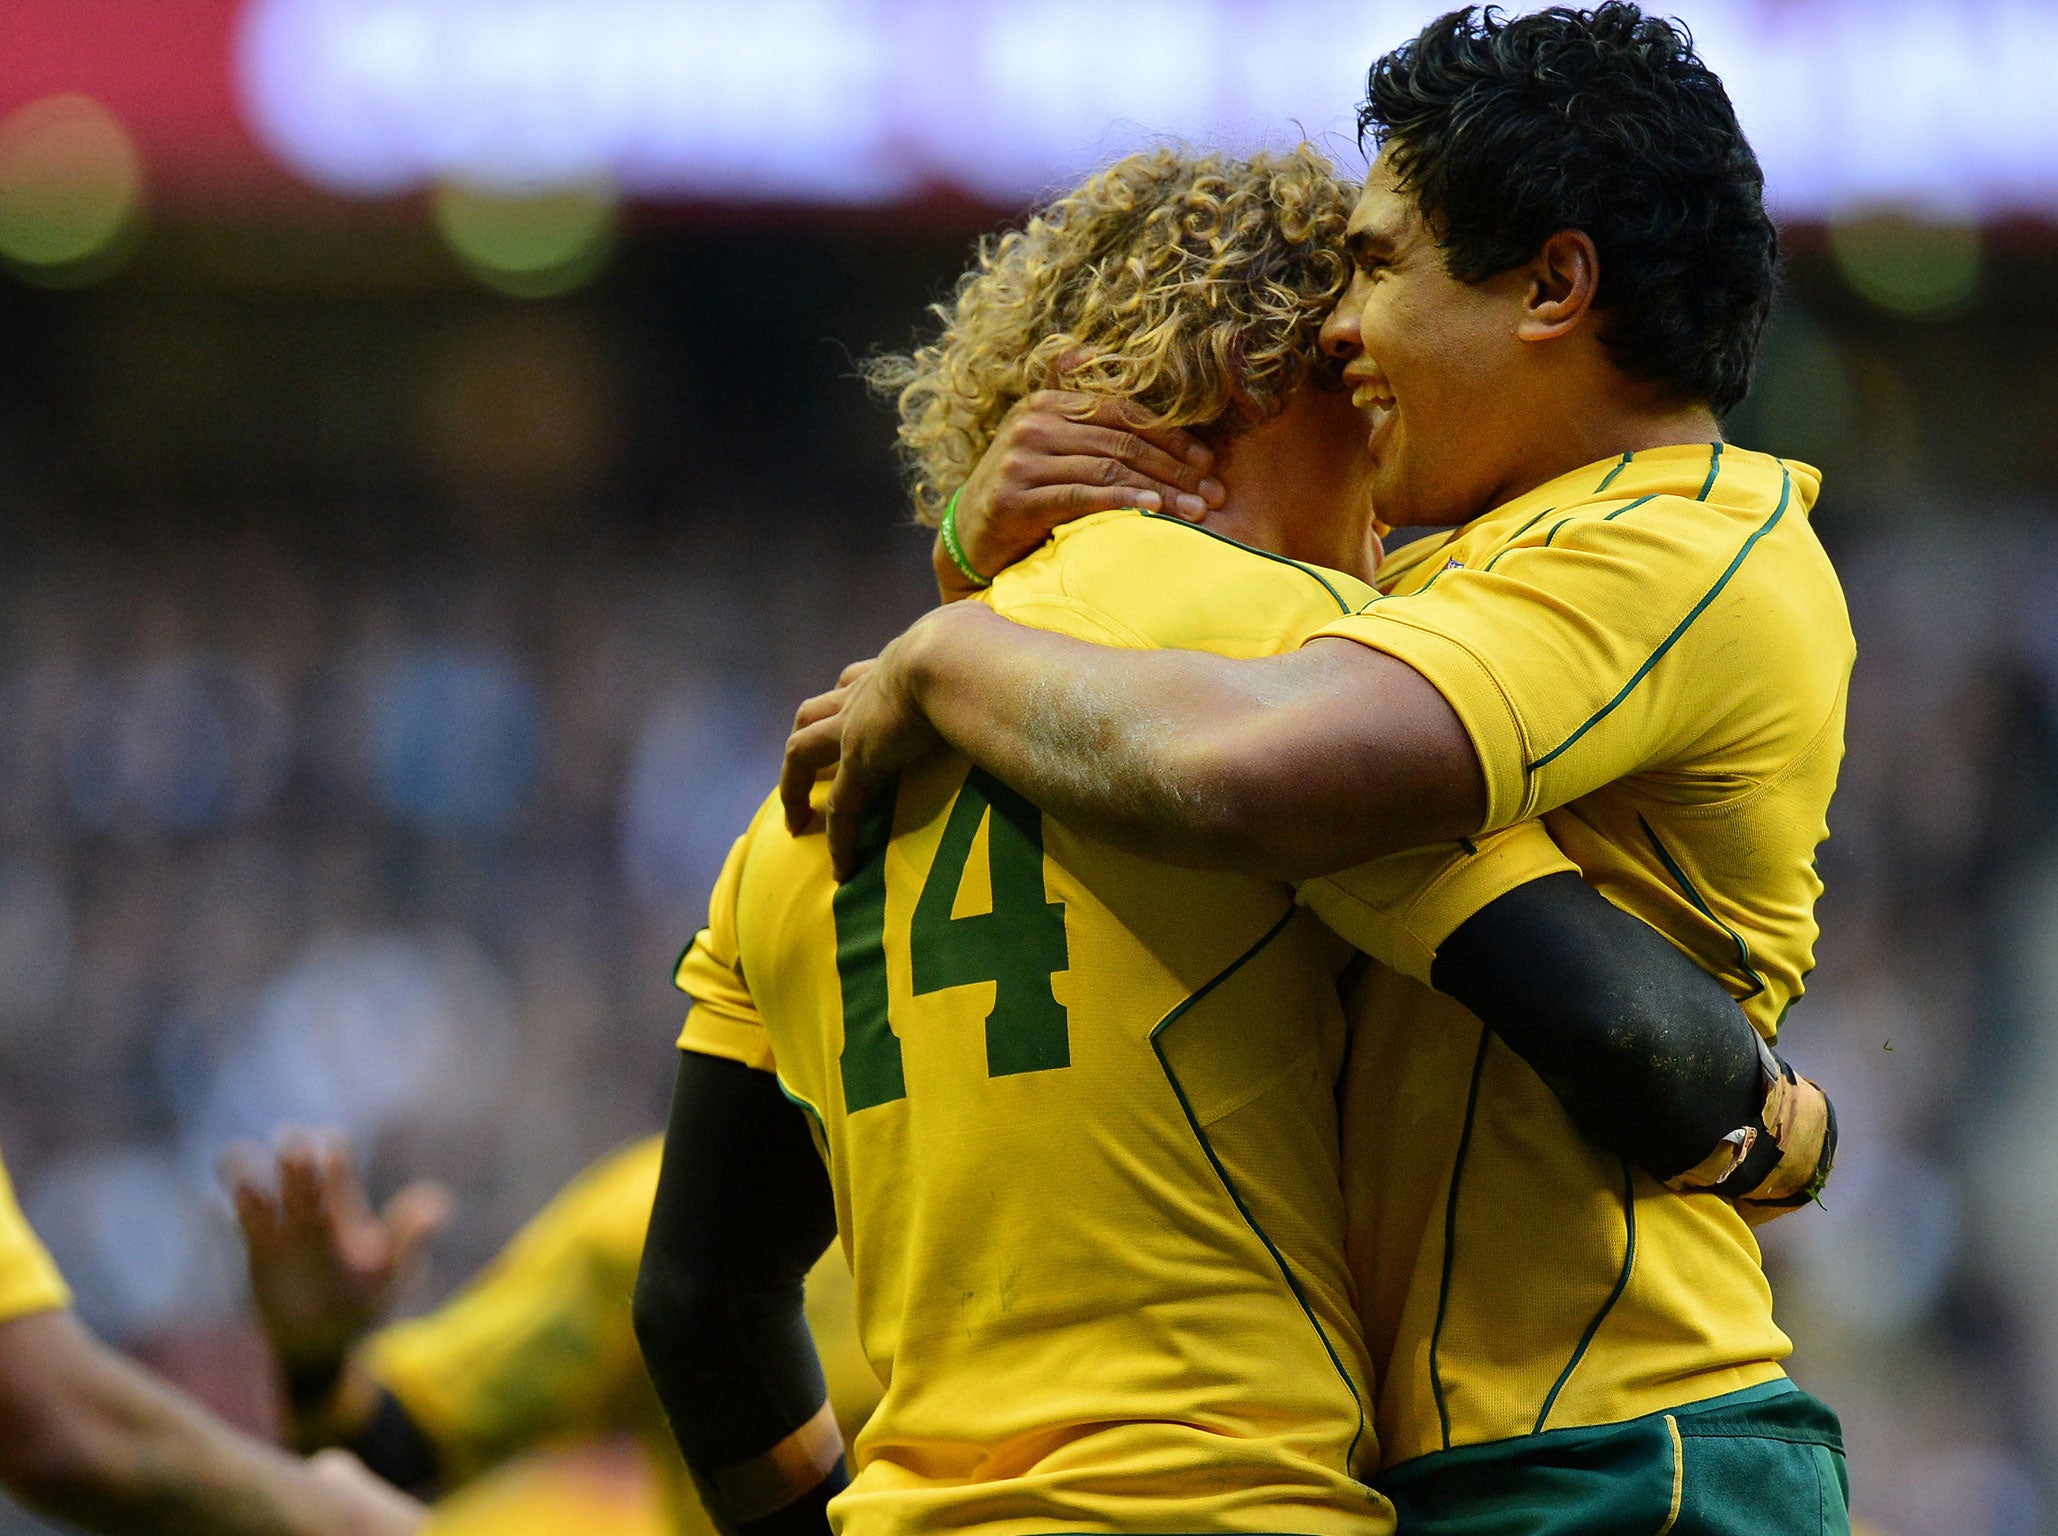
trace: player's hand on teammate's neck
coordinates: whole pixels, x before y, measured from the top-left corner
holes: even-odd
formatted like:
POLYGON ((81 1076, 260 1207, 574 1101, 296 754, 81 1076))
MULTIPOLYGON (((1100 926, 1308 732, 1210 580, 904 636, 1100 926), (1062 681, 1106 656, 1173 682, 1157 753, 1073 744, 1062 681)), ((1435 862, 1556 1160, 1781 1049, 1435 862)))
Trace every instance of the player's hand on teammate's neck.
POLYGON ((1370 580, 1378 563, 1363 425, 1348 396, 1311 384, 1300 387, 1276 415, 1216 443, 1218 472, 1228 492, 1222 505, 1207 511, 1202 525, 1249 546, 1370 580))

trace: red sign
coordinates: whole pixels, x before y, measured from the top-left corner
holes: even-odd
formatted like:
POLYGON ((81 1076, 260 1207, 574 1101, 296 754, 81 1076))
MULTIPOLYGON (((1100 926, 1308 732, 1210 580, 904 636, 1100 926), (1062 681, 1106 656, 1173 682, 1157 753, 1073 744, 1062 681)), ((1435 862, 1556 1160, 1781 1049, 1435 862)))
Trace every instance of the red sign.
POLYGON ((116 116, 132 136, 145 162, 149 198, 153 203, 200 211, 232 201, 246 201, 253 188, 288 196, 297 184, 262 151, 245 125, 232 78, 237 0, 0 0, 0 121, 31 101, 74 92, 92 97, 116 116))

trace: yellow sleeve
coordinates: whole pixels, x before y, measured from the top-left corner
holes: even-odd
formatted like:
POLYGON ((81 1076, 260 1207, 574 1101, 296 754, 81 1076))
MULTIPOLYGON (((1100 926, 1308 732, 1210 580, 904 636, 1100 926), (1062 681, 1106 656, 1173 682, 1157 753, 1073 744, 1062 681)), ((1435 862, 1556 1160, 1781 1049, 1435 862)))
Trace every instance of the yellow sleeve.
POLYGON ((66 1308, 72 1297, 49 1255, 28 1224, 18 1204, 4 1162, 0 1160, 0 1323, 35 1313, 66 1308))
POLYGON ((679 1048, 733 1060, 758 1071, 774 1071, 776 1066, 769 1035, 756 1008, 742 970, 736 918, 738 893, 751 841, 767 817, 782 814, 776 793, 761 806, 748 831, 734 843, 710 897, 708 925, 696 935, 680 959, 674 983, 693 1000, 677 1043, 679 1048))
POLYGON ((1297 898, 1354 947, 1397 970, 1427 984, 1437 949, 1467 918, 1513 888, 1554 872, 1577 872, 1540 823, 1530 820, 1458 845, 1440 844, 1379 859, 1339 874, 1302 883, 1297 898))
POLYGON ((1543 541, 1508 549, 1477 569, 1449 566, 1418 591, 1383 597, 1320 631, 1391 654, 1427 677, 1461 718, 1483 767, 1489 794, 1485 829, 1504 827, 1557 808, 1619 778, 1660 765, 1732 704, 1741 679, 1710 659, 1705 647, 1751 620, 1726 582, 1741 559, 1732 521, 1718 521, 1684 498, 1665 498, 1677 515, 1656 511, 1634 518, 1570 517, 1543 541))
POLYGON ((426 1317, 385 1328, 368 1343, 365 1363, 435 1444, 450 1482, 461 1482, 522 1451, 559 1436, 591 1436, 630 1424, 647 1386, 630 1319, 630 1299, 649 1221, 662 1149, 661 1138, 648 1138, 583 1173, 517 1234, 495 1261, 449 1303, 426 1317))

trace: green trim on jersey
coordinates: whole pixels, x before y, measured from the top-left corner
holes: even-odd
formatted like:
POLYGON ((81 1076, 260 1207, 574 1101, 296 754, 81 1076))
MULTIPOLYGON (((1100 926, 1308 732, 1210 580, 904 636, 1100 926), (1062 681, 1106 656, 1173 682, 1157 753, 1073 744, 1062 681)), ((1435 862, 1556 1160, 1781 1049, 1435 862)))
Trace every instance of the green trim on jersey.
POLYGON ((1764 524, 1751 534, 1723 574, 1615 695, 1559 745, 1527 765, 1527 772, 1532 774, 1562 754, 1616 709, 1654 668, 1723 590, 1759 541, 1780 522, 1790 502, 1792 485, 1790 472, 1783 471, 1782 491, 1777 505, 1764 524))
POLYGON ((1451 1441, 1450 1417, 1440 1369, 1439 1348, 1449 1300, 1454 1270, 1458 1204, 1461 1180, 1473 1130, 1483 1070, 1491 1037, 1483 1023, 1472 1069, 1464 1119, 1447 1196, 1441 1279, 1437 1310, 1430 1341, 1428 1369, 1432 1395, 1438 1411, 1444 1448, 1449 1449, 1451 1441))
POLYGON ((1461 529, 1455 527, 1433 528, 1402 545, 1385 557, 1375 575, 1375 582, 1395 580, 1428 563, 1430 558, 1452 543, 1461 529))
MULTIPOLYGON (((1611 522, 1628 512, 1632 511, 1657 498, 1657 492, 1629 502, 1599 520, 1606 522, 1611 522)), ((1561 520, 1551 528, 1544 542, 1545 547, 1551 547, 1557 533, 1571 523, 1583 521, 1576 513, 1561 520)))
POLYGON ((1604 517, 1602 521, 1613 521, 1626 513, 1634 510, 1657 498, 1657 492, 1633 500, 1604 517))
POLYGON ((1547 1395, 1534 1425, 1534 1432, 1543 1433, 1550 1414, 1562 1390, 1587 1352, 1600 1328, 1626 1289, 1634 1267, 1636 1242, 1634 1176, 1629 1164, 1624 1159, 1621 1163, 1623 1178, 1623 1205, 1625 1232, 1624 1258, 1615 1285, 1585 1330, 1573 1353, 1547 1395))
POLYGON ((1353 611, 1349 603, 1332 585, 1319 567, 1249 545, 1203 526, 1164 514, 1139 509, 1144 517, 1182 527, 1220 541, 1246 553, 1299 570, 1319 583, 1337 604, 1340 613, 1348 614, 1353 611))
MULTIPOLYGON (((1752 985, 1741 1000, 1757 996, 1766 990, 1766 983, 1762 975, 1754 966, 1748 945, 1738 932, 1716 914, 1673 856, 1645 817, 1639 812, 1638 821, 1666 870, 1698 912, 1721 928, 1737 948, 1740 966, 1752 985)), ((1779 1017, 1783 1021, 1784 1009, 1779 1017)))
MULTIPOLYGON (((1511 534, 1501 547, 1485 564, 1483 570, 1491 571, 1496 563, 1514 548, 1516 542, 1534 526, 1557 508, 1547 507, 1529 519, 1511 534)), ((1429 583, 1422 590, 1426 591, 1429 583)))
POLYGON ((1711 445, 1711 461, 1708 475, 1700 491, 1695 499, 1703 502, 1707 500, 1715 484, 1721 465, 1724 443, 1718 440, 1711 445))
POLYGON ((1620 473, 1630 465, 1634 457, 1634 451, 1629 451, 1624 453, 1621 459, 1607 474, 1592 494, 1599 497, 1620 473))
POLYGON ((796 1093, 775 1070, 773 1076, 775 1084, 782 1095, 791 1103, 804 1112, 813 1124, 818 1135, 818 1146, 826 1166, 833 1161, 830 1150, 827 1127, 821 1110, 810 1101, 796 1093))
POLYGON ((1163 1033, 1273 943, 1301 912, 1297 905, 1290 905, 1280 918, 1245 952, 1168 1013, 1149 1033, 1149 1044, 1200 1147, 1245 1224, 1269 1253, 1288 1289, 1308 1320, 1337 1374, 1358 1408, 1358 1424, 1346 1456, 1346 1469, 1354 1463, 1366 1426, 1366 1404, 1285 1256, 1262 1227, 1222 1163, 1193 1109, 1191 1102, 1159 1040, 1163 1033))
MULTIPOLYGON (((1472 1068, 1466 1108, 1446 1198, 1443 1253, 1437 1311, 1430 1338, 1428 1371, 1431 1393, 1438 1411, 1443 1447, 1451 1451, 1451 1423, 1440 1363, 1440 1347, 1455 1271, 1459 1205, 1463 1174, 1470 1147, 1484 1068, 1493 1035, 1482 1025, 1472 1068)), ((1613 1287, 1585 1329, 1569 1358, 1545 1397, 1535 1421, 1534 1433, 1542 1433, 1561 1392, 1586 1354, 1600 1328, 1625 1291, 1633 1272, 1636 1248, 1634 1173, 1626 1161, 1622 1161, 1625 1244, 1622 1263, 1613 1287)))

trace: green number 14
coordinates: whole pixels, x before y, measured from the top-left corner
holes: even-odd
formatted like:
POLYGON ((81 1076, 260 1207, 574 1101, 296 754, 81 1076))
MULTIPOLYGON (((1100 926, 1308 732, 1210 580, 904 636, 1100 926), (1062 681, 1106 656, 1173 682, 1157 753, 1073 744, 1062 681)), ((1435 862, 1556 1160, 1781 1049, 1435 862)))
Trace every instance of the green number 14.
MULTIPOLYGON (((1069 968, 1063 904, 1045 899, 1041 812, 982 770, 973 769, 952 807, 913 914, 909 942, 915 996, 982 982, 995 982, 994 1003, 986 1018, 987 1067, 990 1078, 1069 1066, 1068 1016, 1053 994, 1052 975, 1069 968), (953 916, 981 821, 986 822, 991 909, 985 913, 953 916)), ((885 893, 884 852, 892 821, 893 787, 884 786, 872 796, 860 840, 865 862, 859 874, 839 888, 833 900, 844 1019, 841 1065, 847 1113, 898 1099, 906 1093, 900 1040, 890 1025, 884 945, 885 893)))

